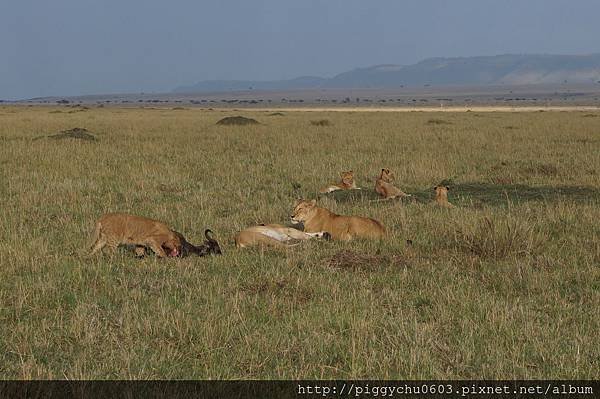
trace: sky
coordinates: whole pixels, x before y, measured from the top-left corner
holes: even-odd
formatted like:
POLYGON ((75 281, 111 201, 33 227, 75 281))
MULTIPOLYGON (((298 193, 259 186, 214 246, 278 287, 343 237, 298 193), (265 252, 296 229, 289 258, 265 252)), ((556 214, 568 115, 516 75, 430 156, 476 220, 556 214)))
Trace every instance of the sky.
POLYGON ((0 99, 10 100, 46 96, 62 96, 92 94, 169 92, 175 87, 214 79, 277 80, 309 75, 327 77, 356 68, 380 64, 411 64, 426 58, 507 54, 583 54, 600 53, 600 0, 241 0, 51 0, 0 0, 0 99))

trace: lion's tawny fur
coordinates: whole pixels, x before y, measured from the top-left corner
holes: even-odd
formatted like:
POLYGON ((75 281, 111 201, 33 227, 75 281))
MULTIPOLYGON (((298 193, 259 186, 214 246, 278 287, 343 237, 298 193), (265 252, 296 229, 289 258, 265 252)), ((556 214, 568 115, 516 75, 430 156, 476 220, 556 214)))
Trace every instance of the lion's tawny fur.
POLYGON ((144 247, 148 247, 155 253, 157 257, 178 256, 181 251, 182 243, 178 235, 171 230, 166 224, 159 221, 139 216, 122 213, 110 213, 102 216, 96 223, 94 234, 94 240, 91 250, 91 254, 95 254, 106 246, 114 251, 120 245, 131 245, 144 247))
POLYGON ((295 207, 291 218, 293 223, 304 223, 304 232, 316 232, 325 231, 329 233, 334 240, 350 240, 354 238, 364 238, 379 239, 384 237, 386 233, 385 227, 378 221, 370 218, 355 216, 346 216, 336 214, 323 207, 318 207, 315 200, 310 201, 302 200, 295 207))
POLYGON ((407 194, 397 187, 393 185, 394 177, 393 173, 388 169, 383 168, 379 176, 376 180, 375 187, 375 191, 381 196, 385 199, 389 199, 401 197, 407 197, 411 194, 407 194))

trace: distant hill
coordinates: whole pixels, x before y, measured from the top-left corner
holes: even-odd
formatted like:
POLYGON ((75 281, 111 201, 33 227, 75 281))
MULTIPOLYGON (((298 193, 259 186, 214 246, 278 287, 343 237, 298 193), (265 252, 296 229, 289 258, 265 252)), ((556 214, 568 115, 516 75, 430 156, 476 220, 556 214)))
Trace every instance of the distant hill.
POLYGON ((584 55, 510 55, 445 58, 431 58, 412 65, 380 65, 356 69, 342 73, 331 78, 309 77, 301 77, 289 80, 267 81, 205 81, 189 86, 178 87, 173 92, 180 93, 237 91, 256 90, 281 90, 327 88, 395 88, 405 86, 442 85, 512 85, 570 83, 595 83, 600 81, 600 54, 584 55))

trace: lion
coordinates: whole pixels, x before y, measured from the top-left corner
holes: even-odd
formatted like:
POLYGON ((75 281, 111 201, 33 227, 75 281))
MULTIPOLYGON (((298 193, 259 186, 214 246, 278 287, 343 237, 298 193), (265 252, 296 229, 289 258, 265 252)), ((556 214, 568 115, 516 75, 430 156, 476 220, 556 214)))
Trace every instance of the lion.
POLYGON ((90 255, 93 255, 107 246, 114 252, 119 245, 132 245, 136 247, 150 248, 155 254, 159 258, 179 256, 182 250, 183 244, 180 236, 173 231, 165 224, 159 221, 139 216, 122 213, 110 213, 104 215, 96 222, 94 234, 94 241, 91 247, 91 251, 90 255))
POLYGON ((405 197, 410 197, 411 195, 403 192, 402 190, 394 186, 393 183, 395 176, 389 169, 383 168, 380 175, 376 180, 375 187, 375 191, 381 196, 385 199, 389 199, 405 197))
POLYGON ((333 240, 343 240, 347 241, 356 238, 363 238, 380 239, 384 237, 386 233, 385 227, 379 221, 369 218, 354 216, 348 216, 338 215, 325 208, 316 206, 316 200, 300 200, 295 207, 291 216, 292 223, 303 223, 305 232, 312 233, 324 231, 328 232, 333 240))
POLYGON ((435 205, 447 208, 454 208, 455 206, 448 201, 448 192, 450 189, 450 187, 446 186, 439 185, 434 187, 435 194, 435 198, 432 204, 435 205))
POLYGON ((341 173, 341 182, 339 183, 330 185, 321 189, 319 192, 323 194, 333 192, 333 191, 344 190, 360 189, 356 184, 354 180, 354 175, 353 171, 347 171, 341 173))
POLYGON ((244 248, 257 245, 262 246, 270 246, 287 247, 295 245, 304 240, 308 240, 314 238, 320 238, 329 239, 330 235, 326 232, 321 232, 309 233, 305 232, 278 224, 272 224, 262 225, 249 227, 239 232, 235 237, 235 243, 237 248, 244 248))

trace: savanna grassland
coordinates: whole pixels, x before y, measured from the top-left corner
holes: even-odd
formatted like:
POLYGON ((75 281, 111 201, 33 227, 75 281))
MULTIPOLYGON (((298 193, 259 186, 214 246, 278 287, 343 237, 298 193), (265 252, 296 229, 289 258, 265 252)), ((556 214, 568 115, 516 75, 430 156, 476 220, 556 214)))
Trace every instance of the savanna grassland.
POLYGON ((0 107, 0 377, 5 378, 133 379, 366 378, 397 379, 448 378, 600 378, 600 112, 366 112, 267 112, 234 110, 16 107, 0 107), (338 179, 339 172, 352 169, 362 190, 319 196, 319 203, 338 213, 368 216, 382 221, 390 232, 385 242, 307 242, 287 250, 236 250, 232 238, 235 232, 254 223, 287 223, 296 198, 317 198, 317 189, 338 179), (163 220, 197 243, 206 227, 213 229, 225 254, 219 257, 156 260, 152 255, 141 260, 126 251, 89 258, 84 256, 95 219, 108 211, 123 211, 163 220), (384 166, 395 172, 397 185, 415 198, 407 201, 375 201, 374 177, 384 166), (450 185, 449 199, 457 208, 444 209, 429 205, 436 183, 450 185), (218 119, 233 115, 252 117, 262 124, 251 126, 216 126, 218 119), (74 127, 86 128, 97 140, 46 137, 74 127))

